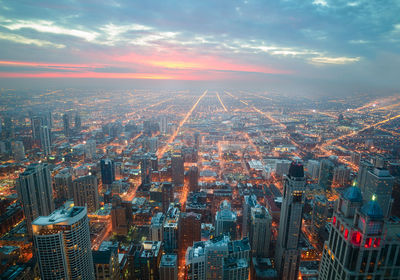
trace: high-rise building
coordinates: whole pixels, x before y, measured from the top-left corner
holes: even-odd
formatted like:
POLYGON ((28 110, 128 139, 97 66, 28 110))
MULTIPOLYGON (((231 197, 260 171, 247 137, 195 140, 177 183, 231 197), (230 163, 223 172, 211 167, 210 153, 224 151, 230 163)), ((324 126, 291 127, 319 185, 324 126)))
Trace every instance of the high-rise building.
POLYGON ((177 280, 178 278, 178 259, 176 254, 166 254, 161 257, 161 259, 159 267, 159 272, 160 280, 177 280))
POLYGON ((164 222, 163 231, 163 237, 164 251, 168 253, 178 253, 178 246, 179 234, 178 229, 180 214, 180 210, 172 205, 171 205, 168 210, 166 216, 166 218, 164 222))
POLYGON ((251 221, 251 209, 252 207, 256 207, 258 204, 256 196, 254 194, 252 195, 245 195, 244 198, 243 206, 242 223, 242 237, 244 237, 248 236, 249 232, 250 225, 251 221))
POLYGON ((78 133, 81 129, 81 118, 79 114, 80 113, 76 113, 75 118, 74 126, 77 132, 78 130, 78 133))
POLYGON ((159 125, 160 133, 162 134, 166 134, 168 131, 168 120, 167 116, 160 116, 159 121, 159 125))
POLYGON ((133 272, 130 279, 139 280, 154 280, 159 279, 159 269, 161 258, 163 254, 162 246, 162 242, 158 241, 143 241, 139 249, 134 252, 132 268, 133 268, 133 272))
POLYGON ((189 181, 189 190, 192 191, 198 191, 199 187, 198 186, 199 175, 199 171, 197 166, 191 166, 188 173, 189 181))
POLYGON ((54 183, 55 193, 58 201, 65 202, 65 201, 73 198, 73 192, 72 175, 69 171, 68 169, 64 169, 54 176, 54 183))
POLYGON ((313 200, 312 215, 312 230, 315 237, 320 236, 323 231, 325 227, 328 216, 328 202, 325 196, 323 195, 315 195, 313 200))
POLYGON ((71 136, 70 135, 70 121, 69 116, 68 114, 64 114, 63 117, 63 123, 64 135, 67 137, 71 136))
POLYGON ((112 223, 112 232, 118 235, 127 235, 131 226, 133 221, 132 212, 132 203, 128 201, 122 201, 122 200, 118 195, 114 195, 112 199, 111 217, 112 223))
POLYGON ((41 216, 35 219, 32 224, 36 257, 37 257, 41 276, 42 279, 81 279, 94 280, 95 278, 91 247, 90 239, 89 222, 87 215, 86 207, 73 206, 71 202, 47 216, 41 216))
POLYGON ((99 208, 98 185, 97 181, 97 177, 93 175, 83 176, 78 178, 73 181, 73 196, 75 205, 80 206, 87 206, 88 212, 91 213, 95 212, 99 208))
POLYGON ((333 179, 333 183, 338 185, 341 186, 345 186, 349 183, 350 179, 351 169, 348 167, 344 165, 340 165, 340 166, 334 168, 333 179))
POLYGON ((376 196, 376 201, 380 206, 382 210, 385 217, 387 217, 390 215, 392 203, 392 193, 394 182, 394 177, 390 175, 389 171, 385 169, 375 168, 373 170, 367 172, 366 181, 362 190, 363 195, 365 200, 370 200, 374 196, 376 196))
POLYGON ((179 154, 174 154, 171 158, 171 167, 172 177, 172 181, 175 185, 176 186, 183 185, 184 183, 184 162, 183 157, 179 154))
POLYGON ((51 154, 51 140, 50 131, 48 127, 46 126, 41 126, 39 130, 40 134, 40 142, 41 148, 43 152, 46 156, 51 154))
POLYGON ((298 246, 302 222, 303 202, 303 196, 306 186, 306 180, 304 176, 304 172, 303 165, 299 162, 292 162, 289 169, 288 175, 284 176, 284 183, 283 198, 281 210, 278 236, 276 248, 275 262, 278 272, 283 279, 297 279, 298 275, 301 253, 298 246))
POLYGON ((384 215, 375 197, 368 202, 364 202, 360 189, 352 185, 339 198, 332 220, 332 224, 328 240, 325 243, 319 271, 319 279, 399 279, 400 275, 400 224, 392 222, 384 218, 384 215))
POLYGON ((332 184, 333 178, 334 166, 335 166, 333 162, 331 160, 327 159, 323 159, 320 163, 319 176, 318 181, 318 185, 325 189, 325 190, 330 188, 332 184))
POLYGON ((101 176, 103 185, 111 185, 115 180, 115 165, 113 160, 107 159, 102 159, 100 162, 101 172, 101 176))
POLYGON ((151 183, 151 159, 150 154, 144 154, 140 160, 141 174, 141 181, 142 185, 150 185, 151 183))
POLYGON ((85 145, 84 151, 86 160, 87 159, 93 159, 95 157, 96 153, 96 141, 94 140, 88 140, 85 145))
POLYGON ((308 160, 307 165, 307 172, 313 180, 315 180, 319 178, 319 176, 320 162, 316 160, 308 160))
POLYGON ((199 148, 200 142, 200 134, 199 132, 195 132, 194 135, 194 141, 195 147, 198 151, 199 148))
POLYGON ((363 191, 365 187, 365 185, 367 181, 367 175, 368 171, 372 171, 374 168, 373 164, 367 161, 361 160, 359 164, 359 168, 357 176, 357 184, 359 188, 363 191))
POLYGON ((193 245, 193 243, 201 240, 201 214, 190 212, 181 212, 179 222, 179 227, 178 225, 179 231, 178 237, 179 257, 183 259, 188 247, 193 245))
POLYGON ((105 250, 92 251, 93 260, 95 276, 95 280, 120 280, 120 270, 118 258, 118 251, 114 249, 109 248, 105 250))
POLYGON ((231 241, 229 237, 223 235, 207 241, 203 241, 195 242, 192 246, 187 249, 185 258, 186 262, 187 279, 192 280, 231 279, 243 280, 248 279, 250 259, 250 247, 249 240, 246 238, 241 240, 231 241))
POLYGON ((162 210, 165 214, 168 210, 170 205, 170 203, 174 201, 174 193, 172 184, 168 182, 163 182, 162 185, 162 210))
POLYGON ((12 152, 13 156, 16 161, 22 161, 24 158, 25 160, 25 151, 24 146, 22 141, 13 141, 12 144, 12 152))
POLYGON ((224 200, 221 204, 220 207, 220 211, 217 211, 215 218, 215 236, 225 235, 229 235, 231 239, 236 239, 237 236, 236 231, 237 214, 233 211, 231 209, 231 205, 228 201, 224 200))
POLYGON ((266 258, 269 254, 269 248, 271 237, 271 233, 272 217, 266 208, 262 206, 258 207, 251 207, 251 220, 249 237, 251 250, 252 250, 252 256, 255 257, 266 258))
POLYGON ((150 228, 150 239, 153 241, 163 241, 163 228, 165 220, 165 215, 161 212, 157 212, 152 218, 150 228))
POLYGON ((26 170, 21 174, 17 180, 17 192, 22 203, 27 227, 28 235, 31 236, 32 232, 32 221, 41 216, 48 216, 54 209, 54 204, 52 190, 52 182, 50 172, 47 163, 36 163, 28 166, 26 170))
POLYGON ((39 141, 40 139, 40 130, 41 126, 47 126, 49 129, 49 131, 52 127, 52 121, 51 112, 47 112, 43 113, 39 113, 31 116, 31 121, 32 137, 34 141, 39 141))
POLYGON ((2 130, 3 138, 6 139, 13 139, 15 135, 14 126, 12 119, 10 116, 5 116, 4 119, 4 125, 2 130))

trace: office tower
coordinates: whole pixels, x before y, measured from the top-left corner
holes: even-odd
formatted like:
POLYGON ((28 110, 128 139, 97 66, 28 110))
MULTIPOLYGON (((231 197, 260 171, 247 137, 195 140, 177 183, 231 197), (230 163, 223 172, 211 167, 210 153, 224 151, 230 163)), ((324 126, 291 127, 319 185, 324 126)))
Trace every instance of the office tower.
POLYGON ((99 207, 98 188, 97 177, 93 175, 83 176, 78 178, 73 181, 73 196, 75 205, 80 206, 87 206, 87 212, 91 213, 95 212, 99 207))
POLYGON ((238 279, 243 280, 248 279, 250 259, 250 245, 247 238, 241 240, 231 241, 228 236, 219 236, 207 241, 203 241, 195 242, 192 246, 187 249, 185 258, 186 262, 187 279, 192 280, 231 279, 238 279))
POLYGON ((71 136, 70 135, 70 123, 69 116, 68 114, 64 114, 63 117, 63 123, 64 135, 67 137, 71 136))
POLYGON ((290 166, 288 174, 284 178, 284 183, 283 198, 281 210, 278 236, 276 248, 275 262, 279 275, 285 279, 297 279, 300 261, 300 251, 298 247, 302 222, 303 200, 303 196, 306 186, 306 181, 304 174, 303 165, 299 162, 292 162, 290 166))
POLYGON ((133 263, 132 268, 133 272, 130 279, 139 280, 154 280, 159 279, 159 267, 162 255, 163 255, 162 242, 158 241, 143 241, 140 247, 133 254, 133 263))
POLYGON ((325 189, 330 189, 332 184, 333 178, 334 167, 334 163, 331 160, 327 159, 323 159, 320 163, 319 177, 318 181, 318 185, 325 189))
POLYGON ((12 144, 12 152, 13 156, 16 161, 20 161, 24 159, 25 159, 25 151, 24 146, 22 141, 13 141, 12 144))
POLYGON ((276 175, 281 176, 283 176, 288 173, 288 171, 290 167, 291 161, 289 160, 283 160, 285 159, 277 161, 276 162, 276 175))
POLYGON ((315 195, 313 200, 312 215, 312 230, 315 237, 316 237, 320 236, 324 229, 326 224, 326 221, 328 217, 328 202, 325 196, 323 195, 315 195))
POLYGON ((160 116, 159 119, 159 125, 160 133, 162 134, 166 134, 168 131, 168 120, 167 116, 160 116))
POLYGON ((351 152, 351 159, 350 161, 354 164, 359 165, 361 160, 361 154, 357 152, 351 152))
POLYGON ((54 187, 56 196, 59 201, 65 202, 65 201, 73 198, 73 192, 72 175, 69 171, 68 169, 64 169, 54 176, 54 187))
POLYGON ((141 174, 141 181, 142 185, 150 185, 151 183, 151 158, 149 154, 144 154, 140 160, 141 174))
POLYGON ((192 191, 196 191, 199 189, 198 184, 199 174, 198 167, 196 166, 191 166, 189 170, 188 176, 189 178, 189 190, 192 191))
POLYGON ((224 200, 221 204, 220 207, 220 211, 217 212, 215 218, 215 236, 225 235, 229 235, 231 239, 235 239, 237 237, 236 230, 237 214, 233 211, 231 209, 231 205, 228 201, 224 200))
POLYGON ((101 177, 103 186, 104 185, 111 185, 115 180, 115 165, 113 160, 107 159, 103 159, 100 161, 101 173, 101 177))
POLYGON ((308 160, 307 165, 307 172, 312 179, 315 180, 319 178, 319 174, 320 162, 316 160, 308 160))
POLYGON ((181 212, 179 222, 179 227, 178 225, 179 231, 178 237, 179 255, 180 259, 183 258, 188 247, 193 245, 193 242, 201 241, 201 214, 190 212, 181 212))
POLYGON ((76 112, 74 125, 76 130, 77 131, 79 132, 81 129, 81 118, 78 112, 77 114, 76 112))
POLYGON ((163 241, 163 228, 165 220, 165 215, 161 212, 157 212, 152 218, 150 228, 150 240, 155 241, 163 241))
POLYGON ((32 137, 34 141, 40 141, 40 127, 44 125, 43 115, 36 115, 31 117, 31 121, 32 137))
POLYGON ((194 135, 194 141, 195 147, 198 151, 199 148, 200 142, 200 134, 199 132, 195 132, 194 135))
POLYGON ((177 280, 178 278, 178 259, 176 254, 166 254, 161 257, 161 259, 159 267, 159 272, 160 280, 177 280))
POLYGON ((3 138, 6 139, 10 140, 10 139, 14 138, 14 125, 11 117, 7 116, 5 116, 4 119, 4 125, 2 130, 3 134, 3 138))
POLYGON ((112 223, 112 232, 118 235, 127 235, 131 226, 133 222, 132 209, 132 203, 128 201, 122 201, 122 200, 118 195, 114 195, 112 199, 111 217, 112 223))
POLYGON ((369 202, 364 202, 360 189, 352 185, 339 198, 332 220, 332 224, 328 240, 325 243, 319 271, 319 279, 399 279, 400 275, 400 238, 399 240, 400 228, 399 223, 393 222, 385 219, 382 210, 374 196, 369 202))
POLYGON ((46 126, 41 126, 39 130, 40 134, 40 145, 43 152, 46 156, 51 154, 51 140, 50 131, 48 127, 46 126))
POLYGON ((362 160, 361 162, 360 160, 359 168, 357 176, 357 184, 361 191, 363 192, 364 190, 367 178, 367 175, 368 171, 372 171, 374 168, 374 166, 369 162, 362 160))
POLYGON ((26 170, 21 174, 17 180, 17 190, 19 198, 23 205, 23 209, 25 217, 28 234, 30 237, 32 234, 32 221, 40 216, 48 216, 54 209, 54 204, 52 190, 52 182, 50 172, 47 163, 36 163, 28 166, 26 170))
POLYGON ((382 210, 385 217, 387 217, 390 215, 392 203, 392 193, 394 182, 394 177, 390 175, 389 171, 385 169, 375 168, 371 171, 367 171, 366 180, 364 184, 364 188, 362 191, 364 199, 369 200, 375 195, 377 203, 379 204, 382 210))
POLYGON ((120 280, 120 270, 118 258, 118 251, 114 249, 109 248, 106 250, 92 251, 93 260, 95 276, 95 280, 120 280))
POLYGON ((338 185, 341 186, 345 186, 349 183, 350 179, 351 169, 348 167, 344 165, 340 165, 340 166, 334 168, 333 183, 338 185))
POLYGON ((257 207, 251 207, 251 220, 249 238, 253 257, 259 257, 263 258, 268 257, 269 253, 269 248, 271 236, 272 217, 266 208, 262 206, 257 207))
POLYGON ((180 210, 172 205, 171 205, 168 210, 164 224, 163 231, 163 237, 164 251, 168 253, 177 253, 178 251, 178 244, 179 234, 178 229, 180 214, 180 210))
POLYGON ((151 167, 152 171, 158 171, 158 158, 156 154, 154 153, 155 154, 151 154, 150 161, 151 159, 151 167))
POLYGON ((258 204, 255 194, 252 195, 245 195, 244 198, 243 208, 242 221, 242 237, 244 237, 248 236, 249 232, 250 225, 251 221, 251 209, 252 207, 256 207, 258 204))
POLYGON ((35 219, 32 224, 36 257, 37 257, 41 276, 42 279, 81 279, 94 280, 94 271, 91 247, 90 239, 89 222, 86 207, 73 206, 73 202, 69 202, 63 207, 56 210, 48 216, 41 216, 35 219))
POLYGON ((162 182, 162 210, 165 214, 168 210, 171 202, 172 203, 174 200, 174 193, 172 184, 168 182, 164 182, 163 184, 162 182))
POLYGON ((94 140, 88 140, 85 145, 84 150, 85 155, 85 159, 89 159, 90 160, 94 158, 96 154, 96 141, 94 140))
POLYGON ((182 156, 179 154, 174 154, 171 159, 171 163, 172 181, 175 186, 183 185, 184 183, 184 162, 182 156))

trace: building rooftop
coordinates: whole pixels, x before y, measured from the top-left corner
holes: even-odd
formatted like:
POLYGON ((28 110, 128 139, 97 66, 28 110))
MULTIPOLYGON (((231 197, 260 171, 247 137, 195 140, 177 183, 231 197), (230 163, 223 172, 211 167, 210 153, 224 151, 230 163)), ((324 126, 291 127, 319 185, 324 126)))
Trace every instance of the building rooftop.
POLYGON ((86 207, 78 206, 74 206, 73 202, 69 201, 63 207, 56 210, 48 216, 40 216, 34 220, 32 224, 38 226, 44 226, 56 224, 70 225, 74 223, 88 213, 87 212, 86 207))
POLYGON ((377 201, 373 199, 366 204, 363 205, 360 212, 372 219, 383 219, 383 214, 382 210, 377 201))
POLYGON ((177 266, 177 255, 175 254, 166 254, 161 257, 160 266, 161 267, 173 267, 177 266))
POLYGON ((361 192, 359 188, 355 186, 350 186, 352 187, 347 188, 344 193, 344 198, 352 202, 362 202, 363 200, 363 198, 361 192))

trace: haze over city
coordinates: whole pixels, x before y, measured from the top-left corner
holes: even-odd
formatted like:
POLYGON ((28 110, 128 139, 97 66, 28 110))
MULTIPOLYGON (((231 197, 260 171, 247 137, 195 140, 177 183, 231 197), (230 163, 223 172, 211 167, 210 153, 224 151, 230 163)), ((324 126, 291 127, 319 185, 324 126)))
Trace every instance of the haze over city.
POLYGON ((400 1, 342 1, 324 0, 302 1, 10 1, 0 0, 0 279, 19 280, 215 280, 318 280, 400 279, 400 96, 399 91, 400 1))

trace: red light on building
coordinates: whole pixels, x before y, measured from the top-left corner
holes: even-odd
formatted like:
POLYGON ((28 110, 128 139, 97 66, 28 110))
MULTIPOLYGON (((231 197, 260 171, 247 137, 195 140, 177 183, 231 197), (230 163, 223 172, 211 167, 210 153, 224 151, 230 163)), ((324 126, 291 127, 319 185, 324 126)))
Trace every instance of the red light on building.
POLYGON ((336 216, 334 216, 333 219, 333 225, 337 224, 336 223, 336 216))
POLYGON ((370 248, 372 244, 372 238, 367 238, 365 244, 364 248, 365 247, 366 248, 370 248))
POLYGON ((348 238, 348 233, 349 233, 348 229, 345 229, 344 234, 345 239, 347 240, 348 238))
POLYGON ((375 247, 375 248, 380 246, 380 244, 381 238, 375 238, 373 247, 375 247))
POLYGON ((353 232, 352 236, 351 241, 354 245, 359 246, 361 242, 362 236, 360 233, 361 232, 355 231, 357 232, 353 232))

